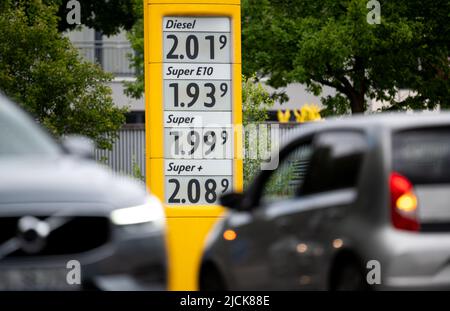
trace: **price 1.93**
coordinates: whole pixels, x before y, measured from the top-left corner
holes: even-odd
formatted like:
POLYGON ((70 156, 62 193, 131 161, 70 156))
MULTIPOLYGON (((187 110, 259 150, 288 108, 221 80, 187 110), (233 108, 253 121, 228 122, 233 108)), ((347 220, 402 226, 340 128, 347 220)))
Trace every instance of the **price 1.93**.
POLYGON ((205 109, 220 110, 230 110, 231 106, 231 100, 229 94, 229 81, 200 82, 184 81, 175 82, 173 81, 168 81, 166 85, 167 88, 165 94, 167 94, 166 103, 166 108, 178 110, 201 110, 205 109))

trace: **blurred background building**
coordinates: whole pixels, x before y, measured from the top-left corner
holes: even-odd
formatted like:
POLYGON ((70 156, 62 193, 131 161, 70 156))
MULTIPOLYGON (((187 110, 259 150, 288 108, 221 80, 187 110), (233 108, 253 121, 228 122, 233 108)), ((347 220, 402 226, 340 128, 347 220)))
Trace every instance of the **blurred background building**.
POLYGON ((113 36, 105 36, 94 30, 83 26, 81 29, 69 32, 67 35, 82 56, 89 61, 99 64, 104 71, 111 73, 115 77, 109 84, 112 90, 112 95, 114 103, 119 107, 128 106, 129 112, 126 117, 126 123, 119 133, 119 137, 112 150, 96 150, 96 156, 97 160, 104 162, 116 171, 132 175, 140 174, 145 175, 145 163, 144 98, 136 99, 126 96, 124 92, 124 82, 134 80, 136 75, 135 70, 131 68, 129 55, 133 55, 134 51, 126 37, 126 31, 113 36))

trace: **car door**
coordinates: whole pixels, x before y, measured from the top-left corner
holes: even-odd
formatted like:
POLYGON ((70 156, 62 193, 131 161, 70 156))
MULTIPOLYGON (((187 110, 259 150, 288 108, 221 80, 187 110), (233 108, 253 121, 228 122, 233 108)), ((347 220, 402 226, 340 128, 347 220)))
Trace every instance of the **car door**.
POLYGON ((292 268, 291 253, 296 251, 297 242, 295 236, 295 230, 289 227, 289 219, 290 207, 297 205, 297 193, 306 173, 311 152, 311 139, 309 138, 289 146, 288 151, 284 150, 281 152, 279 165, 275 170, 265 173, 266 177, 256 180, 253 185, 254 206, 250 212, 242 212, 230 218, 230 224, 237 230, 240 240, 233 246, 236 251, 231 250, 238 288, 251 290, 260 289, 295 289, 294 283, 286 281, 292 268), (239 264, 235 263, 239 258, 239 264))
POLYGON ((332 256, 336 249, 341 247, 344 239, 340 230, 350 211, 356 202, 358 193, 357 186, 361 168, 367 148, 367 140, 362 132, 350 130, 334 130, 316 134, 312 143, 312 151, 306 173, 294 199, 286 202, 276 210, 271 211, 271 214, 278 214, 275 221, 283 226, 284 237, 279 237, 280 241, 287 236, 293 241, 291 245, 283 244, 287 248, 282 251, 286 256, 285 261, 284 282, 294 289, 325 289, 327 285, 327 272, 332 256))

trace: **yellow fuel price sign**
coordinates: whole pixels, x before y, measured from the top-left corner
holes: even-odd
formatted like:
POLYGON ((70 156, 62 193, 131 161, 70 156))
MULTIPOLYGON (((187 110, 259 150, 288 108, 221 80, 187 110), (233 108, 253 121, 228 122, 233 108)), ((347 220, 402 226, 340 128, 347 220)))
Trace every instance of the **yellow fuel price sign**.
POLYGON ((242 189, 242 139, 239 128, 242 122, 240 40, 240 2, 236 0, 218 0, 214 1, 198 0, 145 0, 145 63, 146 103, 147 183, 152 191, 165 203, 168 220, 169 278, 170 290, 194 290, 197 285, 197 276, 205 235, 223 211, 218 204, 219 196, 232 189, 238 190, 242 189))

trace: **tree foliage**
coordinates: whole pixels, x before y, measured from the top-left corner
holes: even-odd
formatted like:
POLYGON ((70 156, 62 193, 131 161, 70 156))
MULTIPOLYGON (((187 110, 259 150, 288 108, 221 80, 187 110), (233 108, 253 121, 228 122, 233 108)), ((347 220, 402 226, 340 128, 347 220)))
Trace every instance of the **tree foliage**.
POLYGON ((4 93, 14 99, 36 118, 36 120, 48 128, 56 136, 73 133, 85 135, 94 139, 100 148, 110 148, 118 130, 125 121, 124 113, 127 109, 115 107, 111 97, 111 90, 106 84, 112 77, 104 72, 96 65, 83 61, 68 39, 63 37, 58 31, 57 26, 56 6, 47 5, 40 0, 18 1, 7 1, 2 3, 0 11, 0 87, 4 93))
POLYGON ((243 125, 254 123, 260 123, 266 121, 268 117, 267 111, 274 105, 274 101, 271 97, 269 93, 265 90, 261 83, 256 81, 255 77, 248 78, 244 76, 242 78, 242 98, 243 120, 243 125))
POLYGON ((132 28, 128 31, 127 36, 135 53, 132 55, 130 55, 131 64, 137 73, 136 76, 136 80, 134 81, 125 82, 125 91, 126 95, 136 99, 140 99, 144 93, 144 86, 145 82, 144 77, 144 33, 143 10, 143 1, 139 0, 134 0, 134 10, 139 18, 135 22, 132 28))
POLYGON ((403 0, 393 1, 381 0, 381 24, 370 25, 366 20, 371 8, 367 8, 368 0, 243 0, 243 16, 242 27, 243 42, 243 67, 245 75, 256 72, 261 76, 269 76, 269 84, 275 87, 280 87, 293 82, 305 83, 310 91, 318 95, 325 84, 337 90, 336 97, 325 99, 328 114, 350 110, 354 113, 365 112, 367 99, 381 100, 389 103, 388 109, 425 108, 448 107, 450 66, 449 59, 450 35, 449 20, 450 4, 448 0, 425 1, 413 0, 403 0), (399 101, 396 97, 399 89, 408 89, 416 92, 414 96, 399 101))
MULTIPOLYGON (((101 32, 106 35, 112 35, 117 33, 122 29, 130 30, 138 18, 132 4, 136 0, 79 0, 81 11, 81 24, 101 32)), ((71 9, 66 7, 69 0, 45 0, 49 3, 52 3, 58 5, 58 11, 57 13, 59 17, 58 28, 61 32, 67 30, 73 30, 77 25, 71 25, 67 23, 66 17, 70 10, 71 9)))
MULTIPOLYGON (((116 34, 123 29, 128 30, 132 28, 138 18, 140 17, 134 8, 134 4, 143 1, 137 0, 75 0, 79 3, 80 11, 80 24, 96 30, 106 35, 112 35, 116 34)), ((41 0, 45 4, 53 7, 57 6, 56 13, 58 18, 57 25, 59 31, 63 32, 67 30, 72 30, 80 26, 76 24, 68 24, 67 17, 74 7, 72 5, 71 0, 41 0)), ((23 0, 0 0, 0 9, 11 4, 16 5, 22 5, 27 2, 34 2, 23 0)))
MULTIPOLYGON (((274 102, 269 93, 264 88, 261 83, 257 82, 254 77, 246 78, 248 77, 242 76, 242 100, 243 118, 244 132, 246 126, 248 130, 248 125, 256 126, 267 120, 268 117, 267 110, 273 106, 274 102)), ((257 148, 263 140, 264 140, 270 143, 270 136, 265 136, 263 132, 259 132, 256 141, 249 141, 252 139, 248 134, 250 133, 244 133, 244 149, 246 153, 243 163, 244 189, 248 186, 259 171, 261 167, 262 160, 259 156, 256 160, 248 156, 251 152, 250 148, 257 148)), ((258 150, 253 150, 254 152, 258 150)))

